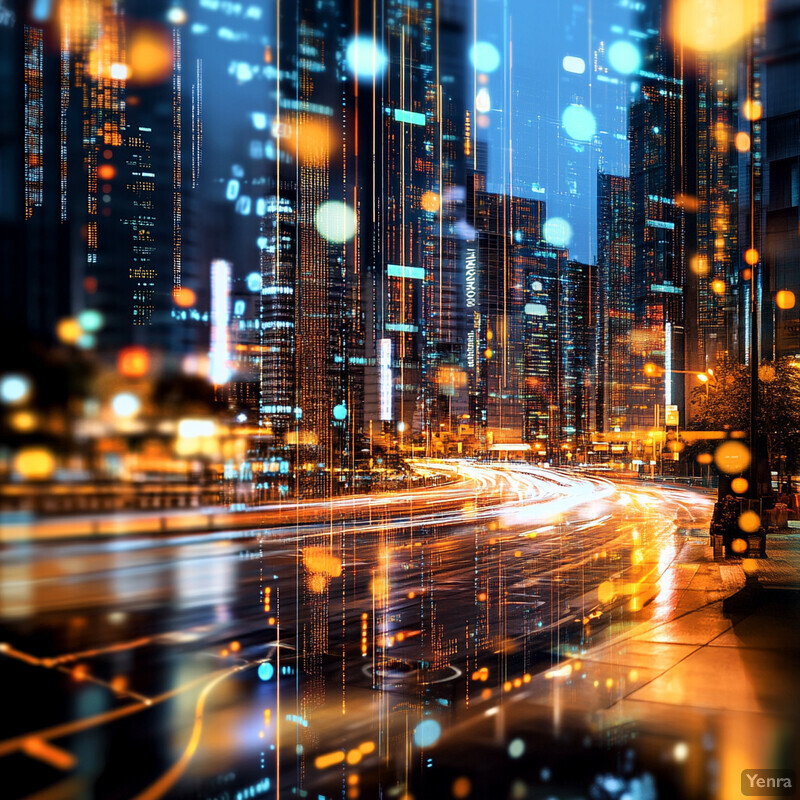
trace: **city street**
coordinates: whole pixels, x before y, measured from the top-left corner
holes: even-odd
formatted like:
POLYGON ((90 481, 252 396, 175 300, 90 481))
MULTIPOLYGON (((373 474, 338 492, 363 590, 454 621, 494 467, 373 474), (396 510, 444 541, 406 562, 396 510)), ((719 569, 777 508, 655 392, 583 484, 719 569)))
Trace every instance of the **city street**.
MULTIPOLYGON (((340 498, 316 505, 317 522, 301 507, 297 522, 244 531, 93 538, 7 544, 0 569, 1 665, 6 696, 24 704, 25 714, 2 716, 1 771, 16 778, 2 797, 68 798, 247 797, 308 792, 311 797, 376 796, 376 786, 396 798, 443 778, 434 766, 454 742, 465 764, 464 749, 484 750, 470 728, 493 709, 512 707, 573 671, 572 661, 647 620, 669 620, 685 600, 685 586, 675 579, 688 552, 705 549, 712 497, 700 492, 646 484, 616 484, 599 477, 515 465, 487 466, 433 462, 424 469, 459 473, 451 484, 381 497, 340 498)), ((538 731, 544 749, 558 745, 560 727, 570 727, 569 705, 546 694, 533 704, 548 723, 538 731)), ((676 660, 665 648, 626 674, 626 691, 649 682, 661 659, 676 660)), ((603 731, 605 745, 632 742, 628 723, 603 731)), ((712 586, 717 600, 739 588, 733 572, 727 585, 712 586)), ((502 727, 494 733, 504 747, 511 741, 502 727)), ((581 722, 582 734, 597 736, 598 729, 581 722)), ((511 710, 496 719, 514 727, 511 710)), ((602 684, 605 701, 619 690, 602 684)), ((577 788, 586 777, 583 768, 574 773, 577 788)))

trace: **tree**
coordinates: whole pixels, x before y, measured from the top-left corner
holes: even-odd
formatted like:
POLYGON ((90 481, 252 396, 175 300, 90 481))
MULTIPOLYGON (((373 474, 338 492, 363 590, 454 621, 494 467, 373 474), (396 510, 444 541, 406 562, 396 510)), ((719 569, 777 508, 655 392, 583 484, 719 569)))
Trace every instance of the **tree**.
MULTIPOLYGON (((800 469, 800 363, 792 358, 783 358, 773 362, 764 361, 759 368, 759 407, 756 422, 756 434, 765 445, 770 468, 777 471, 780 479, 782 474, 791 474, 800 469)), ((750 406, 750 374, 748 366, 729 360, 718 363, 708 383, 693 389, 691 399, 693 410, 691 429, 708 431, 749 432, 750 406)))

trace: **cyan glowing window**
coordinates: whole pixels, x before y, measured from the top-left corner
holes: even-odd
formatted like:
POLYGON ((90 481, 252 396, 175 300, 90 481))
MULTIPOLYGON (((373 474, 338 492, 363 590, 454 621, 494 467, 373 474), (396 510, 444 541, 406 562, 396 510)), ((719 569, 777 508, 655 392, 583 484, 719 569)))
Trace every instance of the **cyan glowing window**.
POLYGON ((416 125, 425 126, 426 120, 425 114, 421 113, 408 111, 401 109, 394 109, 394 117, 396 121, 403 122, 416 125))
POLYGON ((422 280, 426 276, 423 268, 390 264, 387 267, 387 272, 390 277, 396 277, 422 280))
POLYGON ((390 331, 405 332, 413 333, 418 331, 418 327, 416 325, 403 323, 386 323, 386 329, 390 331))

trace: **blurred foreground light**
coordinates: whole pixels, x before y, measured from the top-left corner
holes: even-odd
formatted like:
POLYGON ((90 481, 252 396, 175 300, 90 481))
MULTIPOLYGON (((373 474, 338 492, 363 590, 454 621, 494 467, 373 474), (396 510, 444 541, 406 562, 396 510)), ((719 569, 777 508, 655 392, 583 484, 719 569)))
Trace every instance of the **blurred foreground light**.
POLYGON ((16 454, 13 463, 14 470, 23 478, 29 480, 44 480, 51 476, 55 468, 55 459, 50 451, 39 447, 24 448, 16 454))
POLYGON ((493 72, 499 67, 501 60, 500 52, 491 42, 481 41, 475 43, 470 49, 469 57, 473 65, 478 72, 487 73, 493 72))
POLYGON ((754 533, 759 529, 761 522, 759 514, 752 510, 746 510, 738 517, 738 525, 740 529, 746 533, 754 533))
POLYGON ((31 411, 22 410, 14 413, 10 418, 10 422, 13 429, 23 433, 29 432, 35 429, 37 422, 36 416, 31 411))
POLYGON ((686 47, 702 51, 718 51, 725 50, 750 33, 760 19, 759 0, 683 0, 676 0, 672 8, 672 33, 675 39, 686 47))
POLYGON ((620 40, 613 43, 608 50, 609 61, 612 68, 617 72, 624 75, 629 75, 635 72, 640 68, 641 62, 641 54, 634 44, 625 40, 620 40))
POLYGON ((364 36, 358 36, 349 43, 346 52, 346 62, 352 74, 359 78, 370 78, 379 76, 386 68, 388 61, 387 57, 381 46, 370 37, 364 36))
POLYGON ((747 446, 737 441, 724 441, 716 450, 714 454, 714 460, 718 468, 727 474, 735 474, 743 472, 749 466, 751 458, 750 452, 747 446))
POLYGON ((97 170, 98 178, 104 181, 108 181, 113 179, 116 175, 116 169, 113 165, 109 164, 101 164, 97 170))
POLYGON ((104 323, 104 319, 103 315, 100 311, 92 309, 88 309, 81 312, 78 316, 78 321, 83 331, 92 333, 96 332, 102 328, 104 323))
POLYGON ((782 290, 777 292, 776 297, 776 305, 781 309, 785 310, 794 309, 796 301, 795 294, 789 290, 782 290))
POLYGON ((483 113, 488 113, 491 109, 491 99, 487 87, 482 87, 477 93, 475 99, 475 107, 478 112, 483 113))
POLYGON ((525 744, 523 740, 519 738, 514 738, 509 744, 508 749, 508 753, 511 758, 516 759, 520 758, 525 753, 525 744))
POLYGON ((262 288, 262 278, 260 273, 256 272, 253 272, 247 275, 246 284, 249 291, 254 292, 260 292, 262 288))
POLYGON ((583 74, 586 68, 584 59, 574 56, 565 56, 562 60, 562 66, 565 71, 575 74, 583 74))
POLYGON ((315 225, 320 235, 329 242, 342 243, 351 239, 355 235, 357 221, 355 212, 347 204, 337 201, 328 201, 321 204, 318 208, 315 215, 315 225))
POLYGON ((415 744, 421 748, 426 748, 435 744, 438 740, 441 734, 441 728, 438 722, 432 719, 422 720, 416 727, 413 736, 415 744))
POLYGON ((743 494, 747 491, 749 484, 746 478, 741 477, 737 477, 731 481, 731 488, 735 493, 739 494, 743 494))
POLYGON ((554 217, 545 221, 543 228, 543 235, 546 241, 553 246, 559 248, 563 248, 568 246, 571 240, 572 234, 572 229, 570 223, 566 220, 560 217, 554 217))
POLYGON ((725 294, 726 286, 724 281, 720 279, 715 279, 711 284, 711 288, 714 293, 719 294, 725 294))
POLYGON ((111 79, 116 80, 123 81, 127 80, 129 72, 128 66, 123 63, 113 63, 110 67, 109 71, 111 79))
POLYGON ((184 8, 176 6, 169 9, 166 15, 167 20, 170 24, 177 25, 183 25, 187 19, 187 14, 184 8))
POLYGON ((691 257, 690 263, 690 267, 694 273, 700 276, 704 276, 708 274, 709 270, 708 260, 705 256, 698 255, 691 257))
POLYGON ((274 676, 274 668, 271 662, 265 661, 260 664, 258 668, 258 676, 261 681, 266 682, 271 680, 274 676))
POLYGON ((123 418, 133 417, 139 411, 141 404, 137 396, 130 393, 119 393, 112 398, 111 404, 112 410, 116 416, 123 418))
POLYGON ((439 211, 440 205, 440 198, 438 193, 428 191, 423 194, 421 201, 422 209, 431 213, 435 213, 439 211))
POLYGON ((178 435, 183 438, 208 437, 213 436, 215 432, 215 424, 213 420, 207 419, 191 419, 187 418, 179 421, 178 426, 178 435))
POLYGON ((177 306, 184 308, 192 307, 196 301, 196 294, 191 288, 181 286, 173 292, 173 300, 177 306))
POLYGON ((586 142, 590 142, 594 136, 597 128, 595 118, 591 111, 582 105, 574 104, 570 104, 564 110, 561 117, 561 123, 568 137, 577 141, 586 142))
POLYGON ((744 256, 744 260, 748 265, 753 266, 757 264, 759 260, 759 254, 757 249, 751 247, 746 250, 744 256))
POLYGON ((143 377, 149 371, 150 365, 150 357, 148 352, 144 347, 138 346, 130 346, 122 349, 119 353, 117 363, 118 370, 120 374, 126 377, 143 377))
POLYGON ((31 382, 29 378, 23 375, 17 374, 8 374, 0 377, 0 401, 6 404, 13 404, 21 402, 25 400, 29 397, 31 390, 31 382))
POLYGON ((760 119, 763 113, 763 109, 762 105, 759 101, 748 99, 742 104, 742 113, 745 118, 751 121, 756 121, 760 119))
POLYGON ((709 378, 708 374, 702 373, 697 373, 696 376, 699 381, 704 384, 708 382, 709 378))
POLYGON ((696 459, 698 464, 705 465, 711 464, 713 460, 713 457, 711 453, 699 453, 696 459))
POLYGON ((83 332, 80 323, 75 318, 66 318, 59 321, 56 327, 56 334, 59 340, 66 344, 75 344, 83 332))
POLYGON ((736 134, 734 142, 736 149, 740 152, 745 152, 749 151, 751 143, 750 137, 748 133, 741 131, 736 134))
POLYGON ((337 404, 333 409, 333 416, 335 420, 341 421, 347 418, 347 410, 346 405, 342 403, 343 404, 337 404))
POLYGON ((172 74, 173 64, 173 50, 172 37, 165 27, 151 23, 139 23, 129 33, 127 49, 131 83, 142 85, 150 85, 162 83, 172 74))

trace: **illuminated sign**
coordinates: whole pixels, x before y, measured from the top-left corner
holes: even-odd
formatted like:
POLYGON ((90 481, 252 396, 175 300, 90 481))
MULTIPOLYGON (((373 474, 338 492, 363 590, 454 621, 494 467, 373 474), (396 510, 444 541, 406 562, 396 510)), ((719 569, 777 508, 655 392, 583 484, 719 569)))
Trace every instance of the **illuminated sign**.
POLYGON ((424 268, 401 265, 387 264, 387 274, 391 277, 397 277, 411 279, 417 279, 422 280, 425 276, 424 268))
POLYGON ((230 288, 231 264, 225 260, 217 259, 211 263, 211 308, 210 320, 211 324, 209 357, 210 361, 210 368, 209 377, 212 383, 217 384, 226 383, 230 376, 229 359, 229 330, 228 332, 230 288))
POLYGON ((474 308, 476 304, 476 284, 477 250, 475 246, 467 246, 466 251, 466 308, 474 308))

